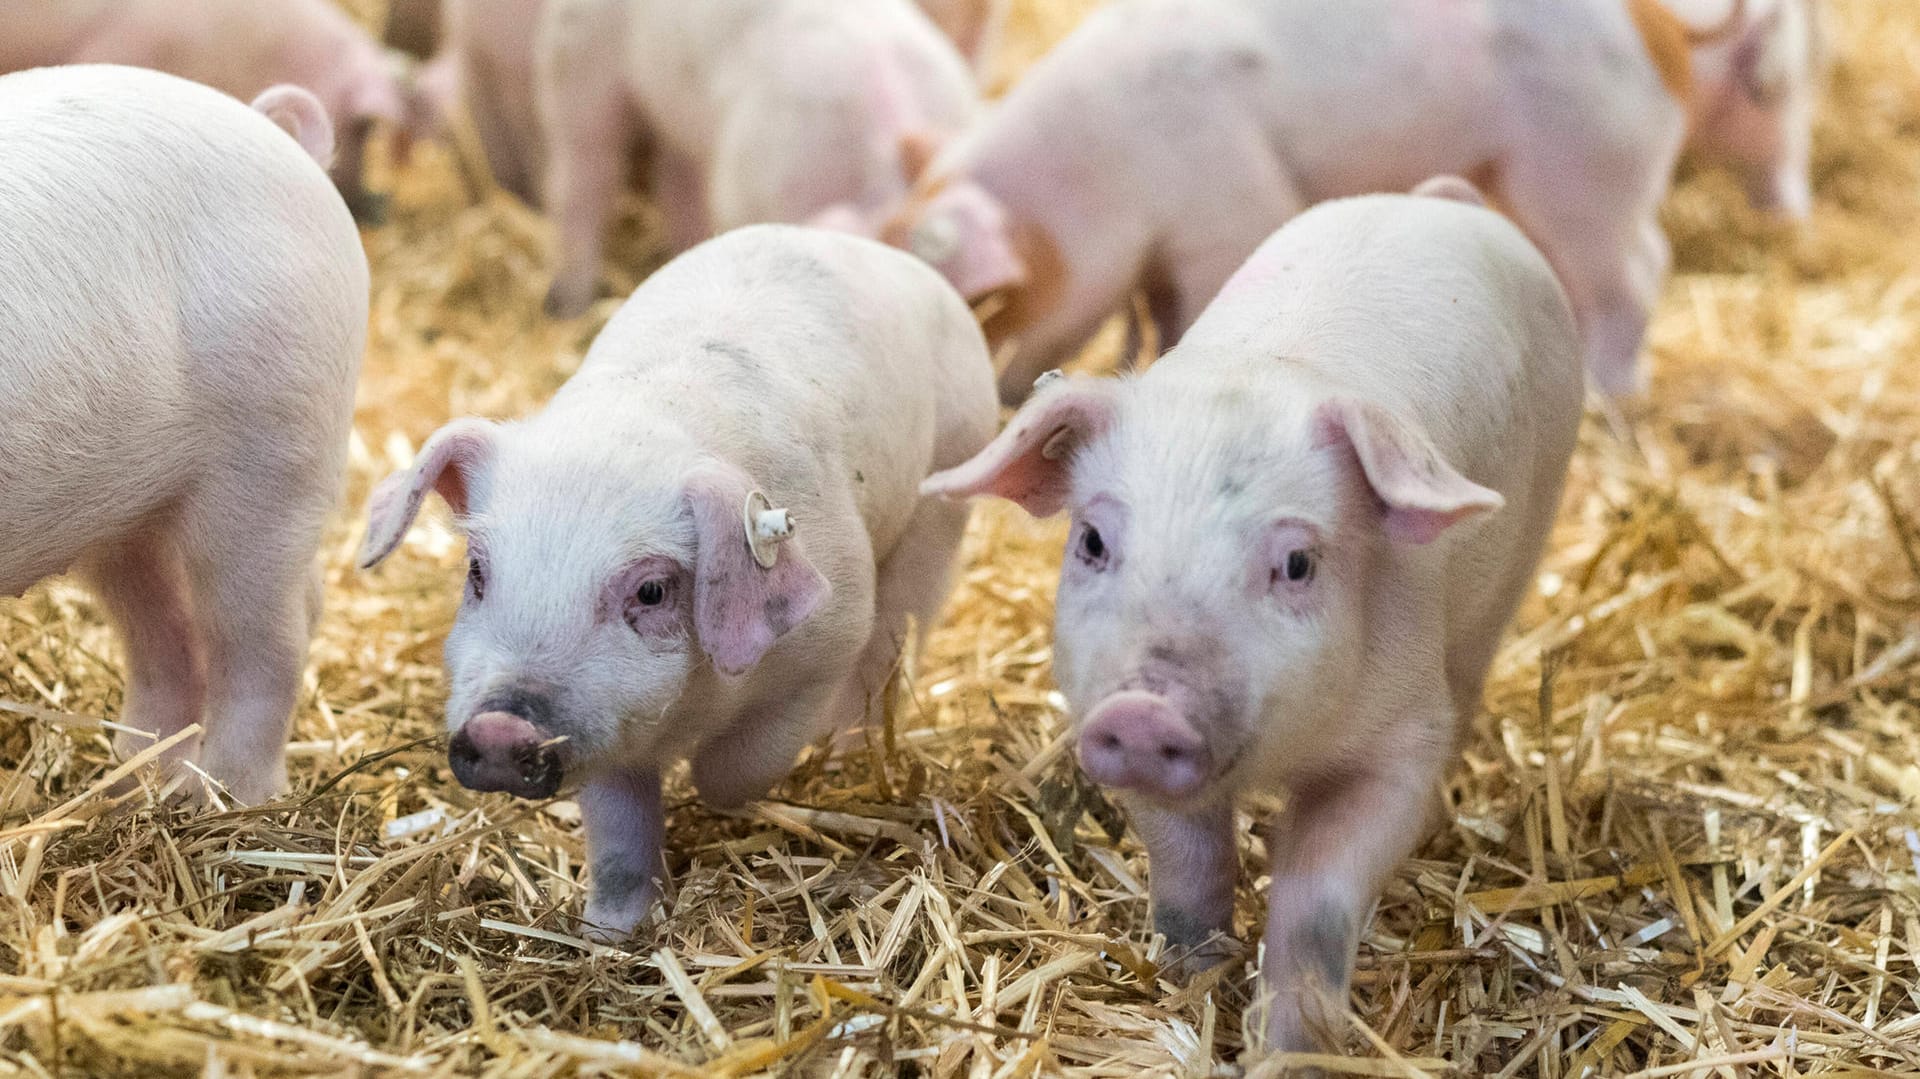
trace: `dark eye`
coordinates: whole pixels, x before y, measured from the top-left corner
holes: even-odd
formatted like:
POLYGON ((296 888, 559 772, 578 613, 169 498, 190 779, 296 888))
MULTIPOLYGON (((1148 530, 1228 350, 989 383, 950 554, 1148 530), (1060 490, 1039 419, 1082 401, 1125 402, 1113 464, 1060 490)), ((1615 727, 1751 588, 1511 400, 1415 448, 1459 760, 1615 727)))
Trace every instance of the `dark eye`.
POLYGON ((636 601, 641 607, 648 608, 658 607, 666 601, 667 591, 665 583, 657 578, 642 583, 637 590, 635 596, 636 601))
POLYGON ((1310 582, 1314 576, 1317 568, 1317 558, 1314 552, 1302 549, 1296 549, 1288 553, 1284 565, 1284 576, 1287 583, 1304 584, 1310 582))
POLYGON ((1103 564, 1108 556, 1109 550, 1099 530, 1091 525, 1083 525, 1077 551, 1079 558, 1088 564, 1097 568, 1103 564))
POLYGON ((486 580, 484 568, 478 558, 470 558, 467 579, 467 585, 472 595, 473 599, 477 601, 483 598, 485 589, 486 580))

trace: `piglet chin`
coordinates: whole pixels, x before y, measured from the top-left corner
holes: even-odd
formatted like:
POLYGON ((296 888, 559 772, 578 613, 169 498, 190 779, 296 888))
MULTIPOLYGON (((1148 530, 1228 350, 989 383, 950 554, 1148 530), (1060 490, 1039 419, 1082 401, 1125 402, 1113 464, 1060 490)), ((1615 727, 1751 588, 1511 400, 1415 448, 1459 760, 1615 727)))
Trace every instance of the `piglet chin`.
POLYGON ((1153 798, 1176 800, 1192 796, 1204 786, 1213 771, 1213 758, 1205 739, 1167 699, 1152 693, 1131 690, 1113 694, 1096 705, 1088 715, 1078 737, 1078 753, 1084 772, 1101 785, 1137 791, 1153 798))
POLYGON ((507 712, 486 712, 472 718, 450 739, 448 759, 457 780, 472 791, 503 792, 529 799, 551 798, 559 789, 564 771, 557 748, 536 726, 524 718, 507 712))

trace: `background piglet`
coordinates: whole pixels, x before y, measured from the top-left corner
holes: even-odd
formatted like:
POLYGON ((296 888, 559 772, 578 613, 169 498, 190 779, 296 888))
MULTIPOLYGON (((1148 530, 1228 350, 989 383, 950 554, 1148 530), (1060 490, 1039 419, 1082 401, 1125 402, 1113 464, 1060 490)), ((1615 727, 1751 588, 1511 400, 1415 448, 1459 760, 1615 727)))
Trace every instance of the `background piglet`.
MULTIPOLYGON (((1437 172, 1477 176, 1538 244, 1564 280, 1581 327, 1591 376, 1608 393, 1635 389, 1637 353, 1671 258, 1656 216, 1686 131, 1693 81, 1688 27, 1654 0, 1567 0, 1547 5, 1458 5, 1409 0, 1123 0, 1097 11, 1026 76, 976 129, 949 145, 881 234, 936 264, 972 302, 1000 294, 987 323, 990 345, 1013 343, 1000 386, 1004 400, 1021 401, 1038 372, 1070 358, 1139 290, 1162 341, 1176 341, 1230 274, 1273 229, 1308 205, 1330 198, 1406 188, 1437 172)), ((1807 117, 1791 62, 1777 78, 1760 76, 1764 57, 1793 52, 1794 19, 1768 19, 1756 10, 1700 58, 1712 108, 1697 120, 1699 143, 1802 165, 1807 117)))
MULTIPOLYGON (((1441 781, 1463 726, 1476 711, 1493 650, 1527 587, 1554 515, 1580 419, 1582 390, 1577 336, 1566 300, 1546 262, 1516 229, 1486 208, 1435 198, 1376 196, 1330 203, 1300 216, 1258 250, 1175 349, 1137 380, 1052 379, 979 457, 926 483, 929 493, 1007 496, 1039 516, 1067 508, 1074 517, 1058 595, 1054 673, 1072 708, 1079 759, 1092 779, 1124 790, 1149 855, 1155 925, 1174 949, 1208 954, 1210 938, 1230 932, 1236 859, 1235 795, 1285 788, 1288 810, 1269 832, 1272 866, 1264 977, 1275 998, 1267 1030, 1274 1048, 1306 1049, 1316 1020, 1339 1018, 1361 929, 1380 890, 1435 820, 1441 781)), ((1432 190, 1473 199, 1452 180, 1432 190)))
POLYGON ((551 159, 547 196, 558 230, 558 265, 547 308, 559 317, 579 314, 594 297, 603 234, 636 148, 648 154, 671 248, 683 249, 715 231, 763 221, 816 222, 872 233, 879 211, 900 199, 923 159, 918 148, 938 143, 971 120, 978 97, 962 59, 918 9, 900 0, 550 0, 542 31, 538 62, 542 108, 551 159))
POLYGON ((546 0, 402 0, 390 6, 385 41, 429 58, 415 79, 422 120, 417 126, 428 135, 444 136, 450 132, 454 112, 463 109, 471 121, 494 183, 532 207, 541 206, 546 157, 537 104, 534 48, 546 0))
POLYGON ((916 488, 929 472, 958 464, 987 443, 996 421, 989 360, 971 312, 928 267, 871 241, 819 230, 760 225, 699 245, 652 276, 614 316, 576 373, 545 410, 517 424, 456 420, 425 443, 415 463, 373 493, 363 564, 376 563, 395 547, 429 490, 448 501, 467 534, 471 561, 465 601, 447 641, 451 767, 466 786, 543 798, 578 778, 594 880, 585 920, 599 932, 623 936, 645 915, 661 864, 660 770, 685 757, 701 795, 724 806, 760 796, 787 772, 802 747, 831 728, 857 722, 888 678, 912 615, 925 628, 938 612, 967 517, 965 508, 921 497, 916 488), (766 524, 758 539, 743 529, 743 518, 766 524), (782 521, 781 509, 798 532, 781 542, 782 521))
POLYGON ((1687 148, 1704 160, 1725 167, 1740 180, 1752 207, 1794 220, 1804 219, 1812 212, 1811 161, 1812 120, 1820 83, 1820 13, 1810 0, 1720 0, 1723 24, 1719 30, 1695 35, 1690 52, 1690 131, 1687 148))
MULTIPOLYGON (((310 153, 325 158, 332 135, 317 100, 300 89, 276 87, 257 103, 298 134, 299 144, 262 115, 213 90, 163 74, 126 68, 79 65, 0 76, 0 414, 0 594, 16 594, 44 577, 77 568, 121 633, 128 668, 123 723, 163 738, 202 722, 204 738, 181 749, 242 802, 260 802, 284 786, 283 749, 320 594, 314 560, 323 522, 338 492, 368 311, 368 272, 353 220, 310 153)), ((123 755, 149 747, 153 739, 122 736, 123 755)))
POLYGON ((292 83, 311 91, 324 105, 337 137, 333 177, 356 215, 378 217, 381 203, 363 189, 364 149, 374 123, 404 124, 410 115, 400 74, 402 67, 329 0, 46 0, 0 0, 0 71, 58 64, 107 63, 153 68, 209 85, 245 100, 278 83, 292 83))

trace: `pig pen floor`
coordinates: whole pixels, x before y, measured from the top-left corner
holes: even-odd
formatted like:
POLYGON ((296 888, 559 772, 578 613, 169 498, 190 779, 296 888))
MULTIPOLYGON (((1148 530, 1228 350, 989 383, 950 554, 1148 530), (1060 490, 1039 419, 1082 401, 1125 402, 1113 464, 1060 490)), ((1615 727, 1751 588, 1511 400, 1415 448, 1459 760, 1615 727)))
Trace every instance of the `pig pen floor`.
MULTIPOLYGON (((117 716, 123 690, 113 644, 87 595, 60 581, 0 607, 0 891, 0 1068, 31 1075, 481 1074, 1208 1075, 1240 1057, 1252 967, 1234 964, 1187 986, 1156 981, 1139 846, 1074 771, 1047 665, 1052 581, 1062 529, 983 506, 967 548, 965 577, 883 731, 811 754, 771 801, 735 815, 704 810, 675 783, 669 827, 673 881, 657 922, 630 951, 590 947, 573 935, 583 857, 575 807, 464 793, 444 767, 438 647, 459 593, 461 546, 438 511, 378 573, 350 568, 365 492, 450 414, 517 415, 539 404, 572 368, 613 302, 574 324, 542 319, 544 224, 499 196, 473 203, 448 156, 428 150, 398 180, 391 225, 367 234, 376 286, 347 501, 324 551, 330 594, 292 747, 294 792, 262 809, 188 816, 135 796, 117 812, 100 796, 112 763, 99 721, 117 716)), ((1759 221, 1716 174, 1688 178, 1668 208, 1679 266, 1651 336, 1652 393, 1624 417, 1590 419, 1540 585, 1503 652, 1450 791, 1454 815, 1388 889, 1362 947, 1344 1074, 1474 1076, 1920 1074, 1920 459, 1920 13, 1911 0, 1829 0, 1835 65, 1818 140, 1818 215, 1803 234, 1759 221)), ((1085 0, 1028 0, 1016 11, 1010 70, 1070 26, 1085 0)), ((1257 934, 1262 909, 1260 839, 1248 832, 1236 927, 1257 934)), ((618 246, 628 267, 657 262, 645 213, 635 210, 618 246)))

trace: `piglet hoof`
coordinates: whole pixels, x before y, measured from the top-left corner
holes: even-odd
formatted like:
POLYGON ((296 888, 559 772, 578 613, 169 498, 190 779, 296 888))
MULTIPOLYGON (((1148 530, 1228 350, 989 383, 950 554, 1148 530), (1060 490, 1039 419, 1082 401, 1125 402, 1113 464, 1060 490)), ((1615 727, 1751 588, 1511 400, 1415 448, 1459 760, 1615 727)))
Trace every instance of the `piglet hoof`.
POLYGON ((581 935, 594 943, 619 946, 632 941, 638 928, 645 919, 657 893, 652 877, 621 866, 596 865, 593 869, 590 894, 582 918, 581 935))
POLYGON ((544 311, 548 317, 558 320, 569 320, 584 314, 594 299, 594 289, 592 283, 583 286, 561 277, 554 281, 544 299, 544 311))
POLYGON ((363 227, 376 228, 385 226, 390 219, 391 199, 390 194, 361 191, 345 197, 346 204, 354 220, 363 227))
POLYGON ((1229 933, 1204 923, 1183 911, 1162 909, 1154 912, 1155 931, 1165 938, 1166 945, 1159 960, 1160 973, 1172 981, 1187 981, 1216 967, 1244 959, 1244 946, 1229 933))

